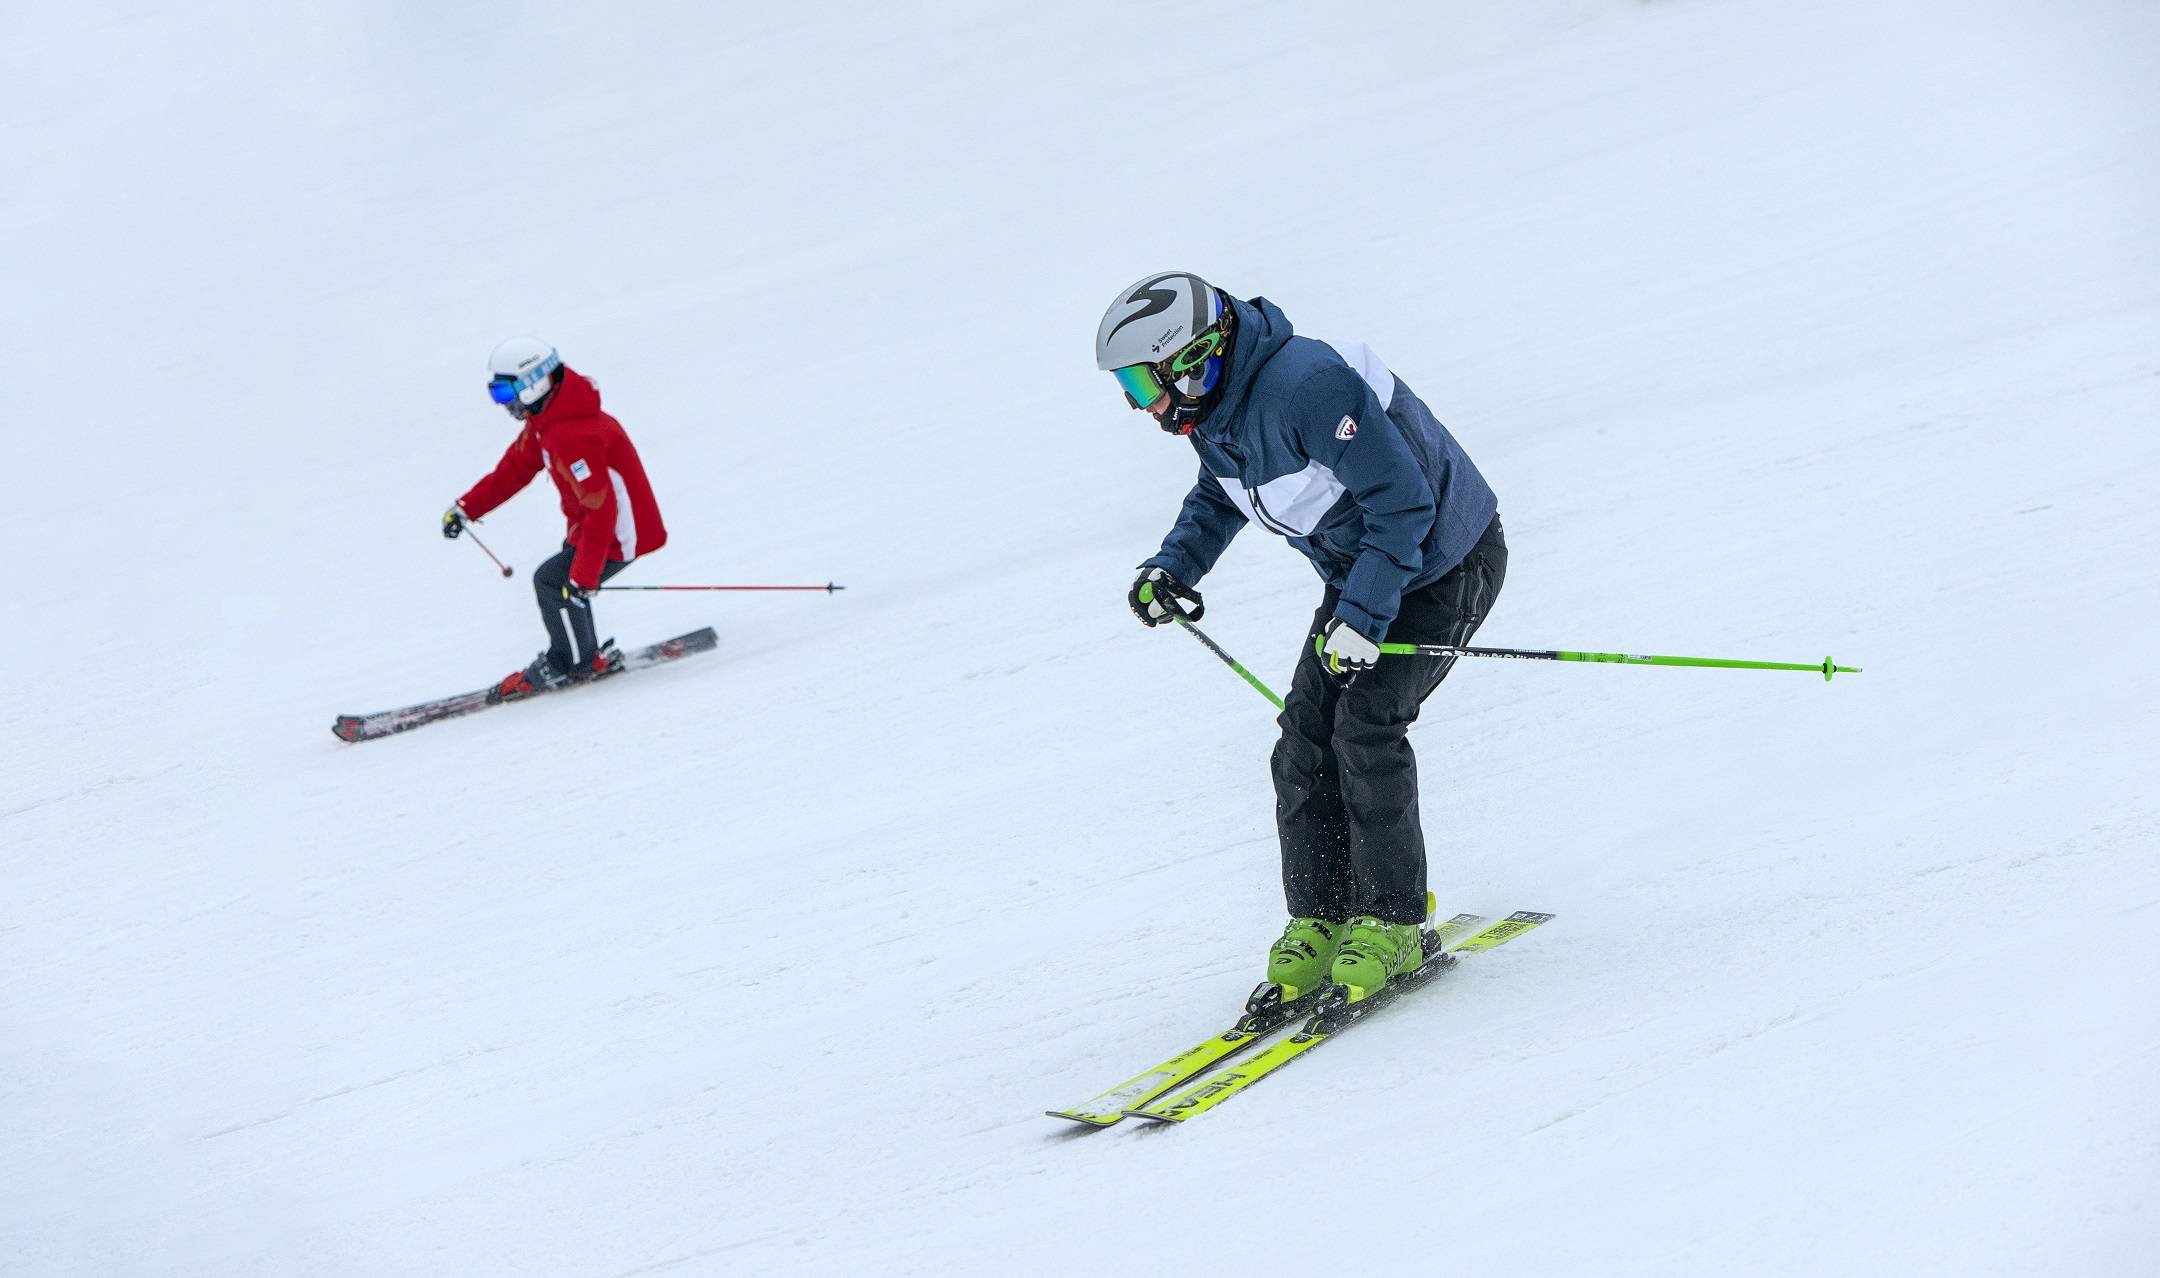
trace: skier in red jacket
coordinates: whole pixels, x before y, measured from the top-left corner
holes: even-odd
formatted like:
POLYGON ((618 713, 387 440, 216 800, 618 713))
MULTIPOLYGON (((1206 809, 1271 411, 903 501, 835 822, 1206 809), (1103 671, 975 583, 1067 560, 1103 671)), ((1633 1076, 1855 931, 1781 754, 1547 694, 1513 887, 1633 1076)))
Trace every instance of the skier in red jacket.
POLYGON ((512 700, 616 672, 623 659, 614 646, 596 643, 590 594, 636 557, 661 548, 667 534, 638 454, 620 424, 602 409, 598 389, 589 379, 564 365, 555 349, 536 338, 516 337, 501 343, 490 356, 490 397, 524 425, 495 468, 454 503, 443 515, 443 536, 455 539, 469 520, 479 520, 518 493, 544 468, 554 481, 568 527, 563 549, 536 568, 533 581, 550 644, 529 666, 504 678, 490 694, 490 701, 512 700))

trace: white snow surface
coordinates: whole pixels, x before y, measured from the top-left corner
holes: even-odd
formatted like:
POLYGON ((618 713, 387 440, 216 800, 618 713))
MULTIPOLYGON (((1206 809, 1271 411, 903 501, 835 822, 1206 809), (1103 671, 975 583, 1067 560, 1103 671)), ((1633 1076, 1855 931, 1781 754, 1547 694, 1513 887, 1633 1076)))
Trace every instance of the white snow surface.
MULTIPOLYGON (((2160 571, 2160 6, 2128 0, 1524 0, 1368 5, 203 4, 26 8, 0 47, 0 392, 14 553, 0 759, 0 1273, 30 1275, 1147 1274, 1281 1265, 1570 1274, 2149 1274, 2160 1237, 2160 687, 2153 650, 2160 571), (1190 452, 1127 409, 1087 348, 1112 289, 1174 267, 1277 301, 1307 334, 1367 342, 1449 423, 1498 490, 1514 557, 1484 643, 1852 663, 1857 677, 1496 662, 1461 664, 1415 729, 1441 909, 1558 915, 1184 1128, 1081 1132, 1046 1117, 1217 1029, 1244 999, 1281 920, 1264 702, 1183 635, 1135 626, 1121 597, 1195 475, 1190 452), (611 685, 349 748, 329 719, 479 686, 540 645, 525 574, 561 535, 543 484, 483 526, 518 580, 435 534, 438 512, 492 463, 514 427, 480 392, 487 349, 528 330, 596 378, 648 461, 673 537, 624 582, 841 581, 839 596, 637 594, 603 601, 602 629, 635 643, 714 623, 719 652, 611 685)), ((1213 637, 1282 687, 1319 588, 1296 554, 1249 530, 1206 583, 1213 637)))

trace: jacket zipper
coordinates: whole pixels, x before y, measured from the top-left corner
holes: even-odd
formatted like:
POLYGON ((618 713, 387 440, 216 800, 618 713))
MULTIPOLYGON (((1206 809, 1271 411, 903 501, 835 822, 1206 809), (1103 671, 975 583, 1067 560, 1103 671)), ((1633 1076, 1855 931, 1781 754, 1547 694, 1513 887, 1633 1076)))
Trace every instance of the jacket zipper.
POLYGON ((1246 485, 1243 476, 1245 459, 1241 453, 1224 441, 1215 441, 1217 446, 1229 457, 1238 473, 1238 483, 1245 492, 1258 520, 1264 528, 1288 539, 1298 535, 1273 517, 1267 510, 1257 489, 1246 485))

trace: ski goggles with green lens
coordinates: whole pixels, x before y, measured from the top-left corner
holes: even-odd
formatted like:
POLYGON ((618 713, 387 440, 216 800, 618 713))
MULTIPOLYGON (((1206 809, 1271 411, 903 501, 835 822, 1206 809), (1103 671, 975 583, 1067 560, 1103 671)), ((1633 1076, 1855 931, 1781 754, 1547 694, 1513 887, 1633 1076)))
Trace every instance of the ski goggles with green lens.
POLYGON ((1144 409, 1169 392, 1174 382, 1198 379, 1201 395, 1213 389, 1220 366, 1212 363, 1221 352, 1227 336, 1220 327, 1210 327, 1180 349, 1168 360, 1152 364, 1135 364, 1112 370, 1133 407, 1144 409))
POLYGON ((1113 374, 1121 386, 1132 407, 1143 410, 1168 392, 1157 375, 1157 365, 1135 364, 1113 370, 1113 374))

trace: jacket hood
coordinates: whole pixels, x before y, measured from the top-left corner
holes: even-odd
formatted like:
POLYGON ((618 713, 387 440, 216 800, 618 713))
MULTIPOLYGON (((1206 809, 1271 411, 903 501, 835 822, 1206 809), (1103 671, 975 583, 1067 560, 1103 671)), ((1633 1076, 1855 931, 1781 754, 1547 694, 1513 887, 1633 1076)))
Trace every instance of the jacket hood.
POLYGON ((1262 296, 1243 301, 1232 297, 1231 304, 1237 322, 1223 388, 1201 418, 1197 429, 1204 436, 1219 440, 1226 434, 1228 425, 1239 420, 1252 385, 1264 365, 1287 345, 1293 334, 1292 324, 1279 308, 1262 296))
POLYGON ((543 427, 559 421, 597 415, 602 407, 598 387, 588 378, 565 365, 562 369, 562 381, 543 411, 534 418, 535 422, 543 427))

